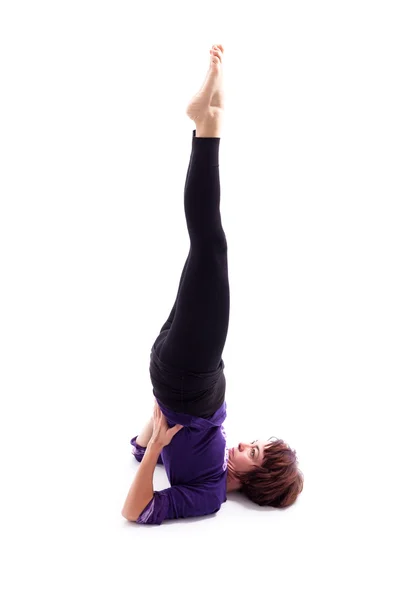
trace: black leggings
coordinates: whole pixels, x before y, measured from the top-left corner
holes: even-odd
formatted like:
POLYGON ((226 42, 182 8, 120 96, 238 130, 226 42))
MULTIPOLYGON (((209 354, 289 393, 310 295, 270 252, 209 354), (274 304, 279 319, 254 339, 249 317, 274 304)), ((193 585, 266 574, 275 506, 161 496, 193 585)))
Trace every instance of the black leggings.
POLYGON ((182 273, 175 303, 152 348, 153 359, 150 368, 155 396, 173 410, 199 415, 212 414, 223 402, 225 383, 221 381, 223 368, 222 354, 228 331, 230 303, 226 237, 221 223, 220 206, 219 153, 220 138, 197 138, 193 130, 191 155, 184 191, 184 207, 190 242, 190 249, 182 273))

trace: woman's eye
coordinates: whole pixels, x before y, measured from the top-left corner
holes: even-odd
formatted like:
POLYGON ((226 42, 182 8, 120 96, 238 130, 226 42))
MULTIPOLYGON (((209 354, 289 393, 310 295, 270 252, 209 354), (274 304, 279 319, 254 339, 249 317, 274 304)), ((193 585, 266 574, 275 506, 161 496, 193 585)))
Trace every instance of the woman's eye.
POLYGON ((255 455, 255 449, 252 450, 253 455, 253 459, 255 455))

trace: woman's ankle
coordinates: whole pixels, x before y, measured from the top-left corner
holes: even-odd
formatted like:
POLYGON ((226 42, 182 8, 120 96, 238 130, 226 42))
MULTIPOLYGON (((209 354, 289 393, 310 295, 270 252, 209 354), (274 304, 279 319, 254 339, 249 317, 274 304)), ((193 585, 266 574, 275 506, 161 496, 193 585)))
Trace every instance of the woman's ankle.
POLYGON ((220 118, 219 118, 215 120, 207 120, 200 122, 195 123, 196 125, 196 137, 201 138, 221 138, 221 132, 222 126, 220 118))

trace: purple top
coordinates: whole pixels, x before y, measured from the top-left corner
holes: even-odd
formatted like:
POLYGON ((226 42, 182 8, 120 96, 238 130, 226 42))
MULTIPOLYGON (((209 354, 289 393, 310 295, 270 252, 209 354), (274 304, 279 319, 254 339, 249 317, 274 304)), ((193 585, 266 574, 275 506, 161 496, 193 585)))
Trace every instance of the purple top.
MULTIPOLYGON (((226 435, 223 423, 226 417, 226 401, 209 419, 174 412, 159 404, 161 410, 164 414, 170 428, 179 423, 185 426, 172 439, 169 445, 164 447, 158 460, 158 464, 164 464, 171 487, 155 492, 153 498, 144 509, 136 523, 149 524, 161 524, 164 520, 205 515, 217 512, 226 500, 228 449, 226 443, 226 435)), ((130 441, 133 447, 132 453, 140 463, 146 449, 136 443, 137 436, 130 441)))

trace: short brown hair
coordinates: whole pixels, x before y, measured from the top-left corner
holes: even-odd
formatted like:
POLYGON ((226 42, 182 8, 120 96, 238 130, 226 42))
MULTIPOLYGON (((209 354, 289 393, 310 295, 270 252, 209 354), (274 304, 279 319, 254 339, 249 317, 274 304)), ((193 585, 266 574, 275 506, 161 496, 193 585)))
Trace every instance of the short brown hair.
POLYGON ((264 459, 262 465, 246 473, 238 473, 237 475, 242 485, 239 491, 245 495, 252 501, 261 506, 269 506, 281 508, 291 506, 303 489, 304 476, 298 468, 297 463, 296 451, 291 449, 283 440, 276 438, 276 441, 270 442, 268 446, 264 447, 264 459))

